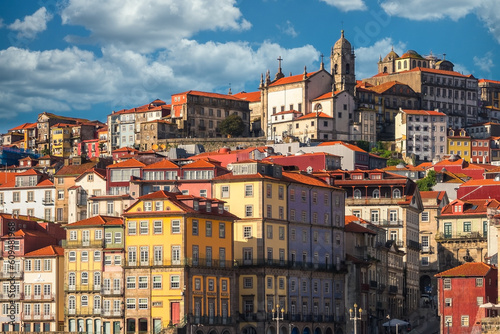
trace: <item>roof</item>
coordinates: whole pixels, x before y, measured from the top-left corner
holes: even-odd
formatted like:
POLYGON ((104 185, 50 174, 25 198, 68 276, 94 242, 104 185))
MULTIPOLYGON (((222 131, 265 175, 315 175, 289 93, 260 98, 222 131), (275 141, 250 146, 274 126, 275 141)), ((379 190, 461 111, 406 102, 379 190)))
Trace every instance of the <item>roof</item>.
POLYGON ((330 188, 335 188, 330 186, 322 180, 313 176, 312 176, 298 172, 282 172, 282 180, 294 182, 306 185, 323 187, 330 188))
POLYGON ((168 159, 164 159, 155 163, 148 165, 144 167, 144 170, 153 169, 177 169, 180 167, 168 159))
POLYGON ((104 216, 98 215, 93 217, 78 221, 79 222, 72 223, 65 226, 65 228, 76 228, 86 226, 118 226, 123 225, 123 222, 122 218, 118 217, 110 216, 104 216))
POLYGON ((332 141, 328 142, 323 142, 318 145, 319 146, 329 146, 338 145, 342 145, 350 149, 358 152, 367 153, 367 152, 360 148, 354 145, 341 141, 332 141))
POLYGON ((147 165, 139 161, 134 158, 132 158, 121 162, 106 166, 110 169, 121 168, 139 168, 144 167, 147 165))
MULTIPOLYGON (((474 76, 470 75, 464 75, 458 72, 452 71, 443 70, 420 67, 416 67, 408 71, 409 72, 419 72, 417 71, 423 72, 439 74, 445 75, 456 76, 466 78, 470 78, 474 76)), ((397 72, 400 73, 402 72, 397 72)))
POLYGON ((64 250, 61 246, 55 245, 50 245, 31 252, 25 254, 24 256, 27 257, 36 257, 55 256, 63 256, 64 254, 64 250))
POLYGON ((29 128, 31 128, 33 124, 37 125, 35 124, 37 123, 25 123, 24 124, 17 126, 8 130, 9 132, 13 131, 22 130, 29 128))
POLYGON ((345 232, 358 233, 367 233, 375 235, 377 234, 376 232, 369 229, 359 224, 358 222, 364 223, 368 223, 367 222, 355 216, 350 215, 346 215, 348 216, 345 216, 345 232))
POLYGON ((498 270, 494 265, 490 265, 482 262, 468 262, 459 266, 445 271, 437 274, 434 276, 439 278, 450 277, 483 277, 487 275, 490 270, 498 270))
POLYGON ((442 200, 444 196, 447 193, 444 191, 420 191, 421 200, 422 199, 433 199, 442 200))
MULTIPOLYGON (((279 79, 273 82, 269 85, 270 87, 300 82, 304 81, 304 75, 302 72, 302 74, 285 77, 279 79)), ((307 77, 309 77, 320 71, 318 71, 316 72, 306 73, 307 77)))
POLYGON ((490 186, 500 186, 500 181, 496 181, 495 179, 470 179, 461 185, 460 187, 475 186, 485 186, 483 185, 490 186))
POLYGON ((97 161, 91 161, 93 162, 84 163, 80 165, 71 165, 63 166, 55 175, 59 176, 66 175, 80 175, 90 169, 94 167, 97 163, 97 161))
POLYGON ((318 117, 319 118, 328 118, 333 119, 333 117, 326 114, 322 112, 316 113, 318 112, 311 112, 296 119, 298 120, 314 118, 318 117))
POLYGON ((500 202, 494 199, 476 199, 464 200, 456 199, 448 204, 442 208, 441 215, 453 216, 456 215, 486 215, 488 207, 500 208, 500 202), (455 212, 453 209, 456 204, 463 204, 463 208, 461 212, 455 212))
POLYGON ((237 97, 233 95, 222 94, 206 92, 198 91, 194 90, 190 90, 182 93, 174 94, 172 95, 194 95, 199 96, 216 98, 225 99, 236 100, 241 101, 242 99, 237 97))
POLYGON ((207 158, 202 158, 190 163, 182 166, 183 169, 196 168, 209 168, 220 167, 220 163, 219 161, 207 158))
POLYGON ((404 114, 415 115, 420 115, 439 116, 446 116, 446 114, 438 111, 432 110, 416 110, 402 109, 402 112, 406 113, 404 114))
POLYGON ((259 91, 247 93, 247 92, 242 91, 242 92, 232 95, 234 96, 241 99, 246 100, 250 102, 260 102, 261 98, 261 92, 259 91))

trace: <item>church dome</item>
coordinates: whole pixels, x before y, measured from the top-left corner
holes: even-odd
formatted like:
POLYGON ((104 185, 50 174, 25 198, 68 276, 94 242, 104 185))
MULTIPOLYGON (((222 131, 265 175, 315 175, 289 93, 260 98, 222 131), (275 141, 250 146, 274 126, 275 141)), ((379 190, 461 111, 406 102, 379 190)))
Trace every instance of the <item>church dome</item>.
POLYGON ((392 48, 391 50, 383 59, 384 62, 391 61, 397 58, 399 58, 399 56, 392 48))
POLYGON ((415 51, 413 50, 409 50, 400 57, 402 58, 418 58, 425 59, 422 56, 415 51))
POLYGON ((347 49, 345 48, 351 49, 351 45, 349 41, 344 37, 344 30, 341 30, 341 37, 334 45, 334 49, 347 49))

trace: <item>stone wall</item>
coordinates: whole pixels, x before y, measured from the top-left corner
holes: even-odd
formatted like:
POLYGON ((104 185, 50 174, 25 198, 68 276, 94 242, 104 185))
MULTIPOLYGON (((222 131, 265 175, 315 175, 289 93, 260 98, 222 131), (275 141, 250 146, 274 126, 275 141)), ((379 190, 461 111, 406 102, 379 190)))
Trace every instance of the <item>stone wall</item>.
POLYGON ((200 144, 204 146, 205 152, 217 151, 219 149, 225 147, 234 148, 239 146, 244 148, 269 145, 273 144, 267 141, 265 137, 259 137, 257 138, 186 138, 166 139, 166 152, 171 148, 178 147, 178 145, 200 144))

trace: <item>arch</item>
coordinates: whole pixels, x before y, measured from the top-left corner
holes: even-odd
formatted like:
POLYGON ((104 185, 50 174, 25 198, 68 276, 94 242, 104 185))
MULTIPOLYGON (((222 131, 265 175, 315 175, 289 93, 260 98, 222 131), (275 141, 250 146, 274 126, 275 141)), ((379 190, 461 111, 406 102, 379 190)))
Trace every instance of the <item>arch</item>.
POLYGON ((423 294, 427 293, 426 292, 426 287, 432 286, 431 280, 430 276, 426 275, 422 275, 420 278, 420 292, 423 294))
POLYGON ((372 197, 375 199, 379 199, 380 197, 380 190, 378 189, 374 189, 372 193, 372 197))
POLYGON ((215 329, 211 329, 213 330, 210 330, 209 334, 218 334, 216 330, 215 329))
POLYGON ((361 199, 362 193, 361 195, 361 190, 359 189, 355 189, 353 195, 354 198, 357 199, 361 199))
POLYGON ((251 326, 247 326, 242 329, 242 334, 257 334, 257 332, 255 328, 256 327, 251 326))
POLYGON ((421 61, 418 61, 418 67, 421 67, 421 61))
POLYGON ((416 60, 413 60, 412 63, 412 68, 415 68, 416 66, 416 60))
POLYGON ((269 326, 266 332, 266 334, 276 334, 276 330, 275 330, 274 326, 269 326))
POLYGON ((384 66, 383 71, 383 73, 387 73, 387 66, 384 66))
POLYGON ((311 329, 310 331, 309 327, 305 327, 303 330, 303 334, 311 334, 311 329))
POLYGON ((314 334, 322 334, 322 332, 320 328, 318 327, 317 326, 314 332, 314 334))
POLYGON ((337 331, 336 329, 335 334, 343 334, 343 330, 341 328, 337 328, 337 331))
POLYGON ((225 330, 221 333, 224 334, 229 334, 231 333, 227 330, 225 330))
POLYGON ((325 332, 325 334, 333 334, 333 332, 331 328, 329 327, 328 327, 325 332))
POLYGON ((398 70, 401 69, 401 61, 398 61, 398 70))
POLYGON ((297 327, 293 327, 292 332, 291 330, 291 334, 299 334, 299 329, 297 327))
POLYGON ((322 111, 322 107, 321 103, 319 103, 315 105, 315 110, 316 112, 320 112, 322 111))
POLYGON ((338 64, 335 64, 334 67, 334 74, 338 74, 338 64))
POLYGON ((139 332, 147 332, 148 330, 148 319, 146 318, 139 318, 138 323, 138 328, 139 332))
POLYGON ((203 334, 203 331, 199 329, 196 331, 196 334, 203 334))
POLYGON ((401 193, 400 189, 397 189, 397 188, 393 190, 393 198, 401 198, 401 193))
POLYGON ((346 64, 346 66, 345 73, 348 74, 350 73, 350 64, 346 64))

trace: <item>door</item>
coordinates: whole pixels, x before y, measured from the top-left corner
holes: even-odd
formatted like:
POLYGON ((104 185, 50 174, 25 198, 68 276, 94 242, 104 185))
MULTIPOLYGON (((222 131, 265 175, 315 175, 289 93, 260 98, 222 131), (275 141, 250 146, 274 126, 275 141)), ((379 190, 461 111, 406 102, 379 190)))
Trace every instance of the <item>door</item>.
POLYGON ((444 223, 444 237, 447 238, 451 238, 452 236, 452 227, 451 223, 444 223))
POLYGON ((176 324, 180 322, 180 302, 171 302, 171 318, 172 324, 176 324))

